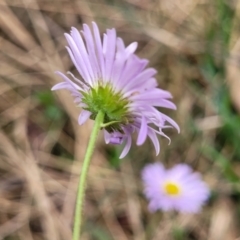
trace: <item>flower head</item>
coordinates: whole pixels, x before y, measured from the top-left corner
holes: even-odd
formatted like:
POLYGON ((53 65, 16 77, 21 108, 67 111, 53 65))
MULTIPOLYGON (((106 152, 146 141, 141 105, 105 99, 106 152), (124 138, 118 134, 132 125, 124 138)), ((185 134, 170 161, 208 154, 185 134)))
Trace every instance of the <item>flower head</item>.
POLYGON ((175 166, 171 169, 166 170, 162 164, 158 163, 153 163, 155 164, 150 164, 145 167, 142 172, 142 177, 145 187, 144 191, 146 196, 150 201, 149 206, 149 210, 153 212, 159 209, 166 211, 172 210, 176 210, 182 212, 188 212, 195 213, 200 211, 201 207, 208 198, 210 194, 210 192, 206 184, 202 181, 200 176, 198 173, 194 173, 188 165, 184 164, 179 164, 175 166))
POLYGON ((72 61, 79 72, 80 78, 78 78, 69 73, 71 79, 60 72, 56 72, 64 81, 55 85, 52 90, 66 89, 70 91, 74 98, 76 103, 82 108, 78 121, 81 126, 89 118, 94 119, 99 111, 104 112, 104 124, 103 122, 104 134, 106 143, 119 144, 126 143, 120 158, 123 158, 128 152, 131 146, 132 140, 131 136, 134 131, 138 132, 137 145, 143 144, 148 136, 152 141, 158 154, 160 150, 157 134, 167 137, 161 130, 170 126, 168 124, 174 127, 179 131, 178 125, 170 118, 166 115, 158 111, 155 107, 163 107, 173 109, 177 107, 168 99, 172 98, 171 94, 167 91, 157 88, 157 82, 154 77, 156 70, 152 68, 146 68, 148 61, 137 57, 134 53, 137 47, 137 43, 135 42, 126 47, 125 46, 122 39, 117 37, 115 29, 108 29, 104 35, 102 42, 97 24, 92 22, 93 33, 90 29, 88 25, 84 24, 81 33, 73 27, 70 34, 65 34, 69 46, 67 49, 72 61))

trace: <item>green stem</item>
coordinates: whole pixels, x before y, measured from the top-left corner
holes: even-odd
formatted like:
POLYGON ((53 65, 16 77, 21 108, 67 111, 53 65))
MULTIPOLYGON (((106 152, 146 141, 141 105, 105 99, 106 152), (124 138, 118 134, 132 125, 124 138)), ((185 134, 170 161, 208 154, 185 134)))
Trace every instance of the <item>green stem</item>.
POLYGON ((100 111, 97 115, 95 121, 92 133, 91 134, 88 146, 86 152, 82 167, 80 176, 79 180, 77 197, 75 210, 75 214, 73 232, 73 236, 72 240, 79 240, 81 229, 83 214, 82 215, 83 209, 83 204, 86 186, 86 179, 91 158, 99 131, 103 122, 104 117, 104 113, 100 111))

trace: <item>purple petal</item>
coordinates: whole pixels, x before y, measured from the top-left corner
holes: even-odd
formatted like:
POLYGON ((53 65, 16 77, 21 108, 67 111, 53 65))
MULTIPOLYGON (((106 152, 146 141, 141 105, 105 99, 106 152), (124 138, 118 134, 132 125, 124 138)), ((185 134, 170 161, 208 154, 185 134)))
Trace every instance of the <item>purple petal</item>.
POLYGON ((110 139, 110 143, 116 145, 118 145, 122 143, 122 138, 118 137, 111 137, 110 139))
POLYGON ((98 61, 100 66, 102 77, 103 78, 105 77, 104 60, 103 53, 102 44, 99 31, 98 27, 94 21, 92 24, 93 25, 93 29, 95 40, 96 47, 97 49, 96 48, 98 55, 98 61))
POLYGON ((114 136, 110 138, 110 143, 116 145, 118 145, 122 143, 123 142, 122 137, 116 137, 114 136))
POLYGON ((122 39, 118 37, 117 40, 116 44, 117 42, 117 51, 120 52, 124 52, 125 50, 125 45, 122 39))
POLYGON ((172 119, 166 115, 162 113, 163 116, 166 121, 167 121, 173 126, 177 129, 178 133, 180 133, 180 129, 177 123, 172 119))
POLYGON ((148 206, 148 208, 149 212, 153 213, 157 211, 159 209, 159 205, 158 201, 154 200, 150 201, 150 202, 148 206))
POLYGON ((158 183, 156 183, 156 180, 161 180, 161 182, 165 174, 165 169, 162 163, 157 162, 152 164, 147 164, 142 171, 141 175, 146 185, 157 184, 158 186, 158 183))
MULTIPOLYGON (((76 44, 70 35, 65 33, 65 36, 68 42, 71 49, 71 53, 73 54, 68 53, 70 54, 71 59, 72 58, 74 58, 75 62, 77 68, 80 69, 80 73, 84 74, 82 75, 85 81, 90 82, 88 83, 92 84, 91 78, 87 68, 86 65, 86 64, 76 45, 76 44)), ((68 51, 69 53, 69 49, 68 51)))
POLYGON ((110 79, 115 54, 116 44, 116 33, 115 29, 110 29, 112 30, 107 30, 107 34, 104 40, 104 46, 105 60, 106 80, 109 81, 110 79))
POLYGON ((110 133, 109 142, 109 143, 118 145, 121 144, 122 144, 122 141, 123 143, 125 137, 122 133, 118 132, 112 132, 114 133, 110 133))
POLYGON ((86 42, 87 48, 89 55, 90 62, 93 69, 93 71, 95 78, 99 78, 102 77, 100 67, 98 62, 97 57, 95 50, 95 46, 93 36, 88 25, 84 24, 83 26, 84 30, 83 32, 86 42))
POLYGON ((146 120, 144 116, 142 116, 142 118, 140 130, 138 135, 137 144, 138 145, 142 145, 145 141, 147 136, 148 130, 148 126, 146 120))
POLYGON ((171 96, 170 92, 160 89, 156 88, 157 89, 154 89, 138 94, 131 96, 131 98, 130 99, 135 101, 136 100, 142 100, 149 99, 151 95, 152 100, 154 97, 154 99, 165 98, 172 98, 172 94, 171 96))
POLYGON ((119 84, 119 87, 123 88, 126 84, 127 83, 138 74, 143 70, 148 63, 148 60, 144 59, 140 59, 136 56, 134 55, 135 54, 131 55, 127 61, 118 84, 119 84))
MULTIPOLYGON (((118 84, 117 84, 119 80, 121 74, 126 60, 126 55, 124 51, 124 50, 119 49, 122 47, 118 47, 118 48, 118 51, 117 51, 115 60, 113 66, 113 70, 111 76, 111 80, 114 82, 115 88, 119 91, 123 90, 121 88, 117 88, 118 84)), ((117 45, 121 45, 122 40, 118 38, 116 41, 120 43, 117 45)))
MULTIPOLYGON (((92 67, 90 63, 89 57, 85 46, 81 36, 78 30, 77 29, 72 27, 72 31, 71 34, 74 41, 79 50, 79 53, 82 57, 83 61, 85 64, 87 70, 91 78, 95 78, 92 67)), ((89 44, 89 41, 86 41, 87 44, 89 44)), ((84 25, 83 26, 84 28, 84 25)))
POLYGON ((73 82, 66 76, 62 73, 58 71, 56 71, 55 74, 56 74, 63 78, 63 80, 69 84, 69 86, 72 86, 72 88, 78 90, 78 91, 82 90, 82 88, 73 82))
POLYGON ((91 114, 92 113, 86 110, 82 110, 79 116, 78 121, 79 125, 81 125, 85 123, 88 118, 89 120, 89 118, 91 114))
POLYGON ((169 141, 169 146, 171 142, 171 139, 165 134, 161 131, 154 131, 156 132, 160 135, 168 139, 169 141))
POLYGON ((152 141, 154 145, 156 153, 156 157, 159 153, 160 151, 160 146, 159 141, 155 132, 150 128, 148 130, 148 135, 152 141))
POLYGON ((157 99, 153 97, 149 96, 149 98, 147 99, 139 99, 138 102, 146 104, 147 102, 150 106, 151 103, 152 106, 163 107, 171 109, 176 110, 176 105, 170 101, 165 99, 157 99))
POLYGON ((121 159, 125 157, 129 151, 131 147, 132 141, 131 135, 130 135, 127 137, 127 141, 125 146, 119 158, 121 159))
POLYGON ((106 144, 109 144, 111 136, 108 132, 108 131, 104 129, 104 137, 106 144))
POLYGON ((127 58, 136 51, 138 44, 137 42, 134 42, 130 44, 125 50, 126 54, 126 58, 127 58))
POLYGON ((60 82, 62 83, 59 83, 55 85, 50 89, 53 91, 62 89, 66 89, 71 90, 72 88, 72 87, 69 83, 65 82, 60 82))
POLYGON ((123 89, 124 92, 125 90, 125 92, 130 90, 138 85, 140 85, 146 81, 158 72, 154 69, 152 68, 148 68, 150 69, 147 69, 142 72, 135 77, 136 78, 130 79, 132 80, 128 82, 123 89))

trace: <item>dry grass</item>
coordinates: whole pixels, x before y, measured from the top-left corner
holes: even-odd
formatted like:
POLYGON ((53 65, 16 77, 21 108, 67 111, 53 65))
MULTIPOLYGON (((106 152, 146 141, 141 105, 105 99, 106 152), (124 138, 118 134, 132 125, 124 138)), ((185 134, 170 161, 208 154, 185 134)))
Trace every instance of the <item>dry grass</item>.
POLYGON ((157 240, 161 239, 168 240, 235 240, 239 239, 240 210, 239 201, 240 154, 238 150, 239 136, 240 87, 239 82, 239 60, 240 38, 239 25, 240 1, 170 0, 155 1, 151 0, 123 0, 77 1, 57 0, 53 1, 41 0, 0 0, 0 197, 0 239, 18 240, 67 240, 71 239, 71 231, 77 181, 92 125, 90 121, 81 128, 76 122, 80 110, 73 104, 72 98, 67 91, 50 92, 49 88, 60 80, 54 74, 55 70, 76 72, 64 47, 66 43, 63 33, 68 32, 71 26, 81 29, 82 23, 91 23, 94 19, 102 29, 114 27, 127 44, 133 41, 139 41, 138 56, 150 59, 150 65, 157 68, 159 85, 173 93, 178 109, 175 113, 167 112, 181 125, 181 134, 168 130, 173 142, 168 146, 166 140, 161 140, 161 156, 155 157, 152 145, 148 142, 141 148, 133 147, 129 155, 119 164, 117 157, 120 153, 118 148, 105 146, 101 135, 91 164, 85 208, 85 222, 82 240, 92 239, 101 240, 157 240), (140 171, 146 163, 160 160, 169 166, 179 162, 186 162, 203 175, 213 192, 212 197, 202 212, 196 215, 184 215, 173 213, 162 213, 150 214, 147 210, 147 203, 142 194, 140 171), (225 102, 230 102, 225 110, 225 102))

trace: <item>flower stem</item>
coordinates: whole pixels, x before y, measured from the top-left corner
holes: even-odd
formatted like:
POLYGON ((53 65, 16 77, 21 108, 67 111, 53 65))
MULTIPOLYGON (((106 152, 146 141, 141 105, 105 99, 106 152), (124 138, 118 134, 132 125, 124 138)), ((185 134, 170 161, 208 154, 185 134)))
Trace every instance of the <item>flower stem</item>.
POLYGON ((91 158, 99 131, 103 122, 104 117, 104 113, 100 111, 99 111, 96 117, 92 133, 91 134, 88 146, 86 152, 82 167, 80 176, 79 180, 77 196, 75 211, 74 225, 73 230, 73 236, 72 240, 79 240, 81 229, 83 214, 83 204, 86 186, 86 179, 91 158))

